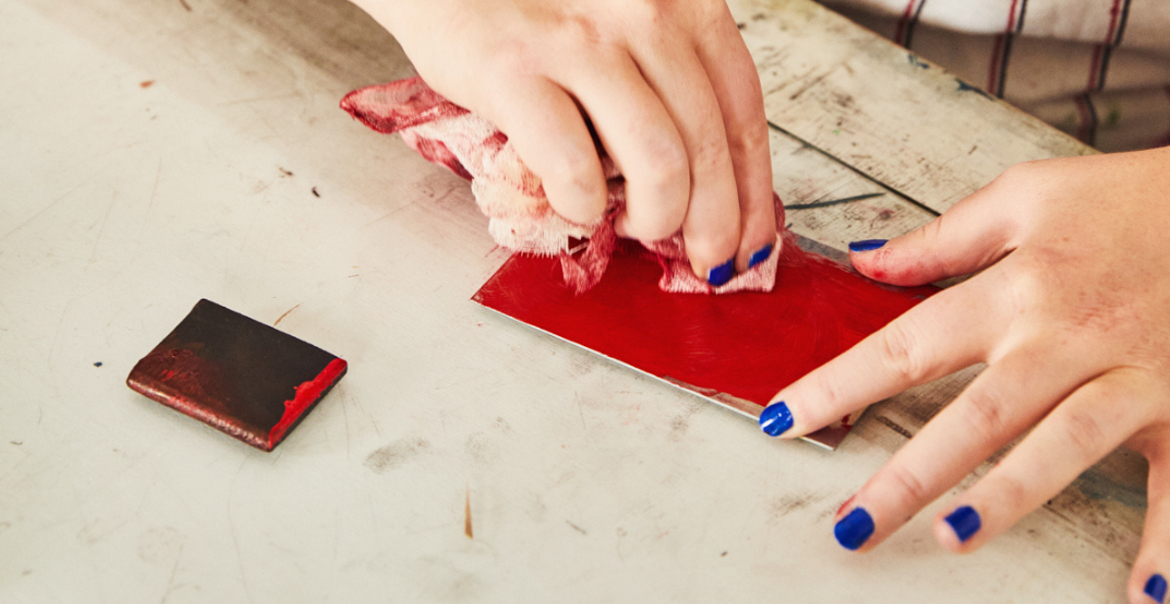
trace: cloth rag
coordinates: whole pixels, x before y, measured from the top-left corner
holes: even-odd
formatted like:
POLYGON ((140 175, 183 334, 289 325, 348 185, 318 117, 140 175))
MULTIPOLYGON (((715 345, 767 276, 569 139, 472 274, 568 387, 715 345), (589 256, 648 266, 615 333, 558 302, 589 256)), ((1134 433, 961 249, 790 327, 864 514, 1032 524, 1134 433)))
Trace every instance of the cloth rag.
MULTIPOLYGON (((505 135, 485 119, 445 99, 426 85, 421 78, 415 77, 352 91, 340 102, 343 109, 370 128, 381 133, 396 133, 425 159, 444 166, 469 181, 480 210, 489 218, 489 233, 498 244, 515 252, 559 257, 566 285, 580 295, 599 282, 613 253, 649 253, 664 269, 658 287, 670 293, 728 293, 740 291, 770 291, 774 285, 782 240, 778 238, 768 259, 716 288, 692 272, 680 232, 659 242, 642 242, 645 250, 618 240, 614 230, 614 219, 625 204, 624 180, 604 150, 597 148, 608 184, 607 206, 603 216, 591 224, 572 223, 558 215, 548 202, 538 176, 525 166, 505 135)), ((783 229, 784 212, 779 197, 774 195, 778 232, 783 229)))

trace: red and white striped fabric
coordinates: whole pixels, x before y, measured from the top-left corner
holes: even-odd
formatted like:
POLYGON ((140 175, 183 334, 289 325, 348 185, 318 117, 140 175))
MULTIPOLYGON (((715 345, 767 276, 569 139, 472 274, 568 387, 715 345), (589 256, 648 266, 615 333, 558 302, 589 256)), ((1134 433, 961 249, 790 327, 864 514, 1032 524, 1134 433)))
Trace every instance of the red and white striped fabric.
POLYGON ((819 0, 826 5, 948 69, 965 79, 1037 116, 1056 127, 1104 151, 1134 150, 1170 144, 1170 0, 819 0))

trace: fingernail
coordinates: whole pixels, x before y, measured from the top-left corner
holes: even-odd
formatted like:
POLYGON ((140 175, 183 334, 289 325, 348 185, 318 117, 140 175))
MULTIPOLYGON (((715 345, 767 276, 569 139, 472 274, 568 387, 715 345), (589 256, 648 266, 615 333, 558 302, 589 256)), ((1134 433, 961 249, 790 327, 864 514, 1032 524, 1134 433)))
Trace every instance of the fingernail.
POLYGON ((1160 574, 1153 574, 1147 582, 1144 589, 1144 593, 1159 604, 1163 604, 1167 590, 1167 580, 1160 574))
POLYGON ((710 270, 707 279, 710 285, 717 287, 724 285, 732 278, 734 260, 730 260, 722 264, 715 267, 710 270))
POLYGON ((848 245, 851 252, 865 252, 878 249, 884 246, 888 240, 882 239, 871 239, 852 242, 848 245))
POLYGON ((773 249, 773 244, 768 244, 751 255, 749 259, 748 267, 749 269, 766 260, 771 256, 773 249))
POLYGON ((945 517, 945 521, 949 524, 961 542, 965 542, 981 529, 981 519, 977 511, 970 506, 963 506, 954 510, 952 513, 945 517))
POLYGON ((793 426, 794 422, 792 415, 786 403, 780 401, 767 406, 761 413, 759 420, 759 424, 762 430, 767 434, 774 437, 778 436, 789 430, 793 426))
POLYGON ((875 526, 871 516, 867 511, 859 507, 850 512, 835 525, 834 532, 836 538, 840 545, 849 550, 857 550, 872 536, 875 526))

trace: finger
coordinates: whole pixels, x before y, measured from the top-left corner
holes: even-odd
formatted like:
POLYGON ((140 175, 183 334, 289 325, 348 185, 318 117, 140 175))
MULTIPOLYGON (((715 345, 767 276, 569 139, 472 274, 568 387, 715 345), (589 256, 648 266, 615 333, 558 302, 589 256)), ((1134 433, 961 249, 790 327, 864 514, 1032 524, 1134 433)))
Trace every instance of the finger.
POLYGON ((484 116, 506 134, 522 160, 540 179, 549 203, 558 214, 570 221, 581 224, 593 223, 603 215, 607 202, 607 185, 594 143, 578 107, 569 94, 550 80, 533 77, 516 79, 491 87, 484 116))
POLYGON ((648 242, 666 238, 678 231, 686 215, 690 188, 690 176, 686 150, 681 136, 662 102, 646 82, 631 58, 625 55, 608 61, 576 66, 562 84, 575 95, 589 116, 604 147, 624 176, 627 205, 616 226, 620 235, 648 242))
POLYGON ((696 275, 717 286, 725 284, 733 275, 736 255, 740 241, 740 211, 734 171, 719 105, 707 73, 692 47, 679 44, 678 37, 664 31, 647 33, 647 40, 638 41, 634 49, 634 57, 643 74, 665 105, 681 135, 686 149, 691 178, 688 209, 682 228, 687 254, 696 275))
POLYGON ((1044 416, 1046 412, 1079 384, 1085 369, 1075 358, 1055 359, 1046 347, 1030 347, 1012 351, 991 365, 954 401, 939 413, 866 483, 838 517, 845 518, 857 508, 870 516, 872 536, 863 536, 851 531, 849 522, 840 523, 844 528, 836 531, 843 545, 851 549, 875 547, 923 508, 956 484, 986 459, 1044 416))
MULTIPOLYGON (((1148 455, 1150 463, 1147 491, 1148 507, 1144 525, 1141 547, 1133 566, 1128 589, 1129 601, 1134 604, 1164 603, 1167 595, 1167 580, 1170 576, 1170 459, 1164 445, 1157 455, 1148 455)), ((1166 442, 1164 433, 1162 443, 1166 442)))
POLYGON ((985 274, 932 296, 829 362, 814 370, 779 392, 761 415, 761 426, 769 435, 793 438, 812 432, 872 403, 984 360, 1003 325, 1002 314, 989 300, 993 300, 994 274, 985 274))
POLYGON ((970 552, 1006 530, 1022 517, 1056 495, 1080 474, 1122 443, 1148 421, 1145 396, 1132 382, 1136 370, 1116 370, 1105 374, 1080 387, 1055 407, 1009 455, 935 519, 935 536, 943 546, 957 552, 970 552))
POLYGON ((768 131, 759 76, 753 60, 730 12, 725 4, 719 2, 712 26, 697 46, 698 56, 710 79, 722 116, 735 176, 741 219, 741 239, 736 258, 736 266, 739 271, 745 271, 767 258, 777 240, 776 236, 777 224, 772 188, 772 170, 768 131))
POLYGON ((850 243, 851 260, 855 268, 864 275, 883 282, 907 286, 928 284, 949 277, 973 273, 996 262, 1011 250, 1016 227, 1011 212, 1002 211, 998 188, 993 183, 962 200, 931 222, 907 234, 888 241, 870 240, 850 243))

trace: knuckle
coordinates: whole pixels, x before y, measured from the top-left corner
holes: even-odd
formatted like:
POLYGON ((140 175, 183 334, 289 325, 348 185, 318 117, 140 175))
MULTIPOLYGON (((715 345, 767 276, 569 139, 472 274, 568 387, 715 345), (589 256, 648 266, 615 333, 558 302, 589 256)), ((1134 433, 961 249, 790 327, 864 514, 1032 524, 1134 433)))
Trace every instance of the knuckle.
POLYGON ((630 174, 627 181, 627 209, 633 234, 642 240, 651 241, 663 239, 677 232, 685 220, 688 209, 689 177, 685 161, 667 162, 630 174))
POLYGON ((695 143, 692 160, 695 171, 707 171, 711 172, 720 171, 730 172, 731 165, 729 151, 726 138, 717 136, 710 132, 702 134, 701 140, 695 143))
POLYGON ((672 0, 640 0, 631 3, 631 13, 637 16, 638 20, 642 23, 649 24, 661 24, 668 16, 668 12, 672 7, 672 0))
POLYGON ((1003 271, 1004 275, 1005 297, 1011 316, 1016 316, 1043 305, 1045 296, 1049 289, 1042 276, 1044 271, 1043 267, 1033 265, 1032 258, 1023 258, 1016 262, 1005 264, 1003 271))
POLYGON ((910 321, 905 317, 894 321, 881 330, 878 349, 879 360, 883 367, 902 383, 918 383, 928 375, 928 366, 919 350, 917 330, 910 325, 910 321))
POLYGON ((1075 451, 1081 458, 1096 459, 1095 453, 1100 449, 1106 438, 1106 432, 1099 419, 1095 416, 1082 410, 1073 410, 1066 414, 1062 422, 1061 429, 1071 451, 1075 451))
POLYGON ((1032 489, 1018 477, 1007 473, 1001 473, 987 477, 987 485, 994 494, 999 507, 1007 513, 1018 513, 1029 505, 1032 489))
POLYGON ((556 194, 550 195, 550 203, 557 203, 557 209, 564 214, 566 218, 580 222, 588 222, 598 217, 604 210, 607 198, 605 184, 596 168, 595 162, 591 162, 589 158, 581 155, 568 155, 555 159, 549 159, 548 164, 541 175, 541 179, 546 187, 571 199, 567 205, 564 198, 555 200, 556 194))
POLYGON ((599 190, 601 185, 593 162, 587 157, 581 154, 573 153, 562 155, 549 161, 545 171, 548 175, 542 175, 544 180, 552 180, 564 187, 571 187, 585 193, 595 193, 599 190))
POLYGON ((768 154, 770 146, 769 135, 766 123, 760 120, 752 120, 748 123, 734 125, 735 134, 728 139, 731 154, 746 157, 759 153, 768 154))
POLYGON ((539 59, 541 55, 530 41, 513 38, 507 38, 495 42, 491 53, 487 53, 483 58, 483 68, 489 78, 497 80, 501 79, 505 80, 520 76, 532 75, 541 71, 541 63, 539 59))
POLYGON ((906 510, 917 510, 933 498, 924 480, 910 468, 899 464, 894 464, 889 467, 887 477, 902 508, 906 510))
POLYGON ((965 393, 965 410, 967 417, 967 425, 971 426, 985 440, 998 440, 1008 429, 1008 415, 1007 404, 1002 392, 993 386, 985 384, 977 384, 965 393))
POLYGON ((832 379, 828 372, 820 371, 816 373, 813 385, 818 394, 816 398, 818 402, 817 408, 832 413, 835 417, 840 410, 848 407, 848 401, 845 400, 838 385, 838 380, 832 379))
POLYGON ((1006 169, 996 178, 991 182, 1001 184, 1007 183, 1011 184, 1029 180, 1043 167, 1042 163, 1036 160, 1032 160, 1015 164, 1006 169))
POLYGON ((569 47, 578 50, 597 47, 603 43, 603 31, 593 19, 582 15, 570 15, 562 17, 554 29, 556 37, 569 47))
POLYGON ((676 187, 681 183, 689 183, 689 167, 685 151, 680 145, 667 141, 651 143, 648 147, 648 158, 651 159, 643 170, 643 177, 650 186, 666 188, 676 187))

